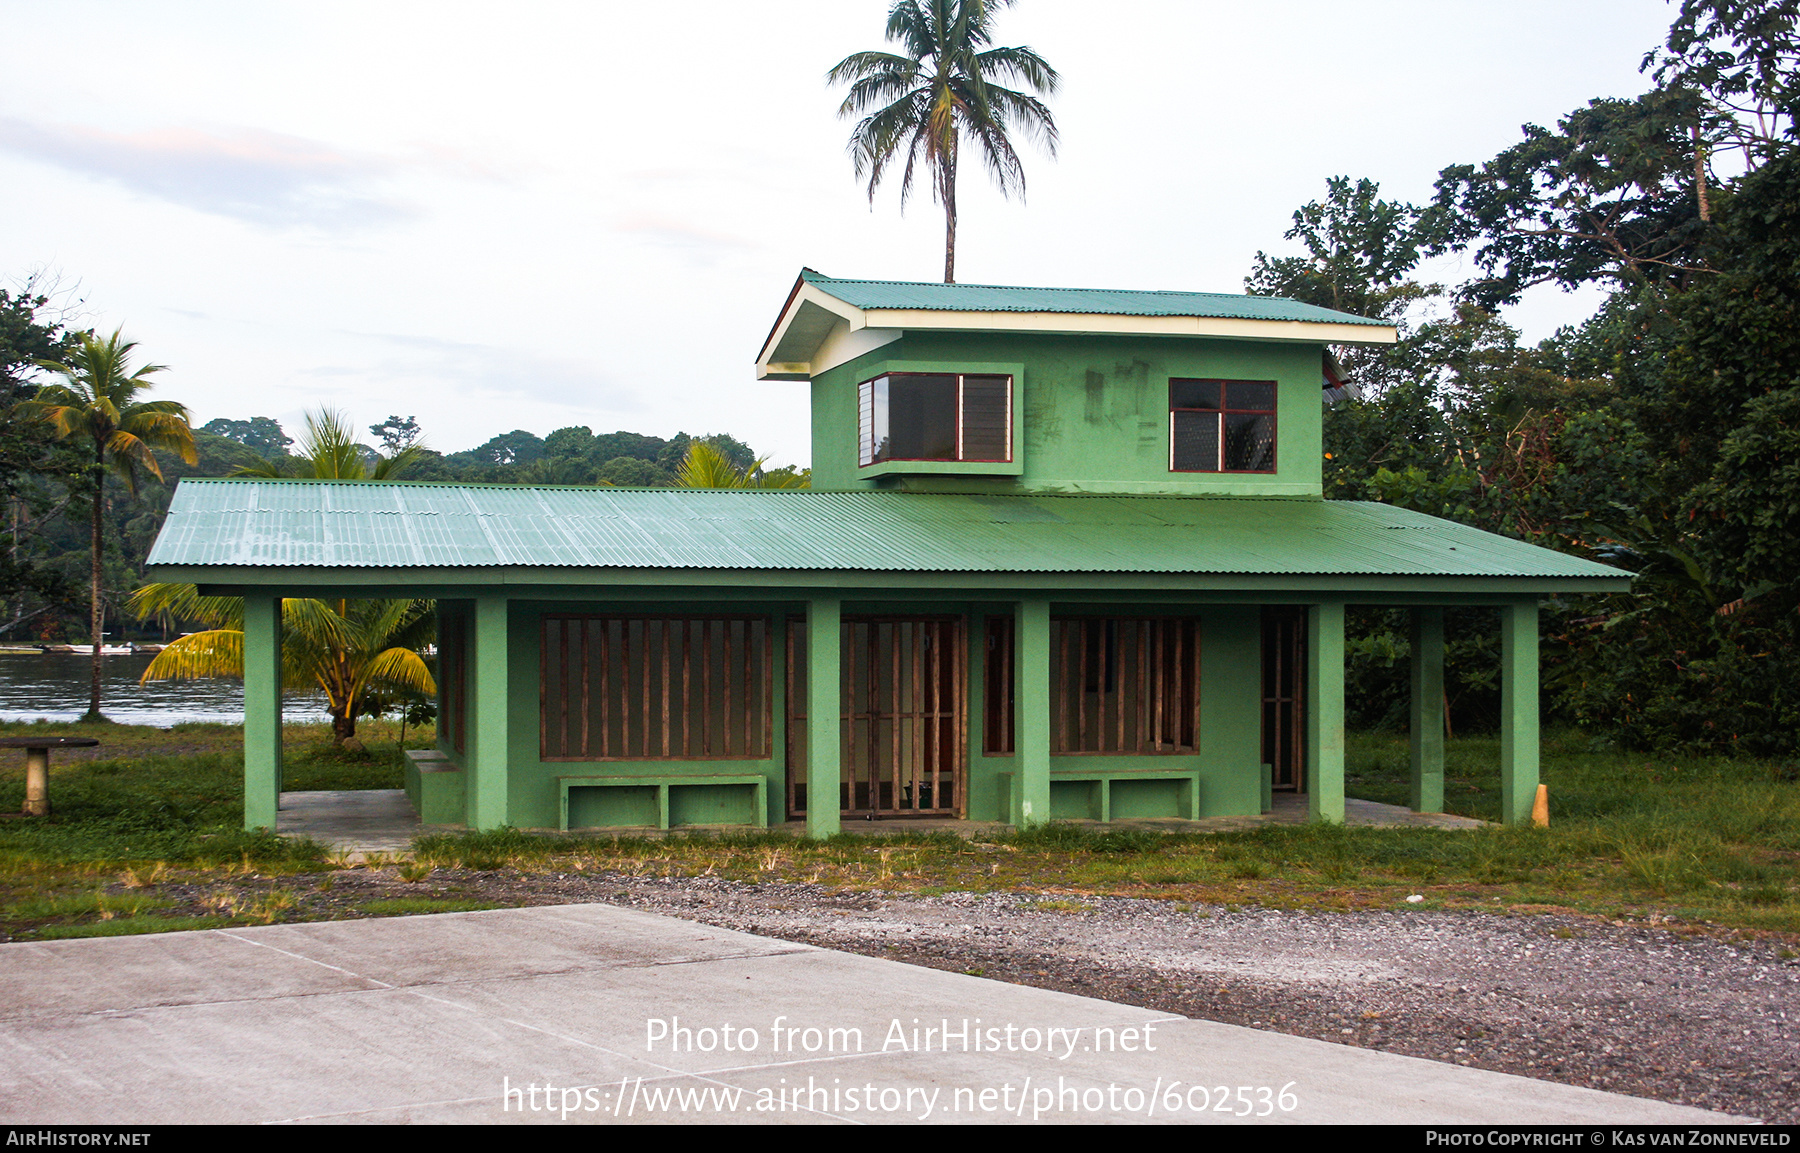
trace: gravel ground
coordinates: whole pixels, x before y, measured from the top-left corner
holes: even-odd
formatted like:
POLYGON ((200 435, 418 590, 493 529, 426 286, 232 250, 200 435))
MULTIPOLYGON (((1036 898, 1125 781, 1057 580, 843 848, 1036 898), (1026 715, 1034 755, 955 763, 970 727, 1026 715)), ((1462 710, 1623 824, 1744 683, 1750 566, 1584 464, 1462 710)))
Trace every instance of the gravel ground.
POLYGON ((708 878, 670 881, 617 878, 598 882, 596 899, 770 936, 1241 1025, 1762 1118, 1768 1122, 1800 1123, 1800 958, 1778 941, 1735 942, 1658 927, 1556 916, 1434 912, 1318 913, 1226 909, 1117 898, 1032 900, 1018 895, 835 895, 807 886, 747 885, 708 878))
POLYGON ((661 879, 619 874, 550 874, 442 869, 409 884, 392 869, 352 869, 319 876, 237 877, 226 883, 167 881, 128 891, 165 899, 164 916, 216 914, 221 896, 247 902, 277 891, 285 898, 274 920, 289 921, 365 916, 370 900, 404 898, 516 906, 600 901, 784 939, 1203 1018, 1795 1124, 1800 1123, 1800 959, 1792 941, 1727 939, 1724 933, 1560 915, 1416 911, 1325 913, 1191 906, 1165 901, 1011 893, 928 896, 834 892, 814 885, 750 884, 710 877, 661 879))

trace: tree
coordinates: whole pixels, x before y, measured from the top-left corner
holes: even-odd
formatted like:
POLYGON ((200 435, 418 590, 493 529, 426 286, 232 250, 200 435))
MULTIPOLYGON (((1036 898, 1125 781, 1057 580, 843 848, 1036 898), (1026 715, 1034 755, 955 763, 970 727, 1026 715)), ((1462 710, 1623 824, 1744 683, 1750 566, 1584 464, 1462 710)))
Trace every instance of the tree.
POLYGON ((1800 109, 1800 0, 1684 0, 1663 47, 1646 54, 1641 71, 1651 71, 1660 85, 1701 92, 1732 121, 1727 137, 1752 169, 1788 150, 1796 129, 1796 111, 1800 109))
POLYGON ((677 486, 687 488, 750 488, 795 489, 809 487, 809 475, 790 468, 772 471, 764 471, 765 458, 758 458, 746 466, 735 463, 726 450, 711 440, 694 440, 689 444, 688 451, 677 473, 677 486))
MULTIPOLYGON (((430 600, 315 600, 288 597, 282 604, 284 683, 293 688, 317 688, 326 694, 336 745, 355 747, 355 719, 373 692, 434 693, 435 685, 417 650, 432 641, 436 612, 430 600)), ((143 681, 205 677, 243 677, 243 603, 241 598, 204 598, 190 585, 151 584, 139 590, 131 602, 139 618, 155 615, 210 624, 210 629, 179 638, 155 658, 142 676, 143 681)), ((342 413, 326 409, 306 415, 307 432, 294 455, 233 470, 235 475, 380 482, 397 478, 423 451, 416 443, 370 465, 342 413)))
POLYGON ((234 469, 231 475, 346 480, 393 480, 422 456, 423 448, 416 443, 407 445, 392 455, 383 456, 356 441, 344 414, 328 408, 305 414, 307 430, 296 453, 274 459, 266 459, 234 469))
POLYGON ((1441 170, 1435 200, 1424 221, 1428 255, 1467 250, 1487 276, 1464 287, 1463 294, 1489 308, 1516 302, 1524 289, 1547 282, 1569 289, 1588 283, 1661 294, 1681 289, 1705 265, 1698 253, 1710 213, 1708 156, 1732 132, 1733 122, 1698 91, 1661 87, 1632 100, 1596 100, 1560 119, 1554 131, 1530 123, 1523 127, 1525 139, 1482 165, 1453 165, 1441 170))
POLYGON ((293 441, 285 432, 279 422, 272 418, 257 416, 245 421, 237 421, 220 418, 207 422, 199 431, 235 441, 267 457, 283 456, 293 441))
POLYGON ((100 707, 103 660, 103 529, 106 474, 112 470, 135 498, 140 469, 160 479, 161 471, 153 450, 159 448, 175 452, 189 463, 195 463, 196 455, 186 407, 174 401, 144 401, 137 398, 152 387, 147 378, 167 366, 149 365, 130 373, 129 362, 135 343, 124 341, 119 329, 109 338, 85 335, 64 362, 44 361, 39 364, 61 380, 41 386, 32 402, 33 408, 62 438, 88 442, 92 449, 88 488, 91 501, 91 577, 90 632, 94 649, 91 676, 90 704, 83 721, 102 721, 100 707))
POLYGON ((60 500, 50 494, 54 488, 38 482, 79 474, 81 467, 37 413, 28 403, 38 388, 34 378, 41 360, 60 360, 74 348, 83 335, 66 329, 67 312, 51 302, 55 287, 42 272, 25 277, 17 292, 0 289, 0 509, 6 516, 0 523, 0 596, 8 601, 0 634, 72 601, 79 591, 61 571, 39 564, 30 551, 21 556, 21 545, 53 524, 80 484, 68 485, 60 500))
POLYGON ((900 44, 905 54, 871 51, 850 55, 828 72, 828 83, 850 85, 839 111, 840 117, 860 117, 849 146, 858 179, 867 177, 870 199, 896 159, 905 156, 900 193, 904 207, 920 163, 930 170, 934 197, 944 206, 946 219, 944 282, 953 283, 957 213, 955 192, 961 140, 969 136, 1002 194, 1024 193, 1023 166, 1011 140, 1014 133, 1038 139, 1053 156, 1058 132, 1049 109, 1033 95, 1000 85, 999 80, 1014 82, 1047 96, 1055 93, 1060 79, 1056 71, 1029 47, 992 48, 991 16, 1012 0, 895 0, 889 12, 885 39, 900 44))
POLYGON ((1325 202, 1312 201, 1297 210, 1284 239, 1301 241, 1308 251, 1305 257, 1270 257, 1259 251, 1245 285, 1249 294, 1283 296, 1319 306, 1373 318, 1396 319, 1406 305, 1432 291, 1407 279, 1421 261, 1417 228, 1420 211, 1412 204, 1378 199, 1379 185, 1365 178, 1352 184, 1347 176, 1330 177, 1325 202))
POLYGON ((516 429, 510 432, 498 435, 476 448, 463 453, 455 454, 455 458, 467 459, 477 463, 505 465, 514 464, 528 464, 542 458, 544 454, 544 441, 525 430, 516 429))
POLYGON ((392 456, 421 443, 422 431, 413 416, 390 415, 383 423, 370 426, 370 430, 381 442, 387 454, 392 456))
MULTIPOLYGON (((375 694, 434 695, 435 682, 418 650, 435 638, 435 604, 428 600, 322 600, 289 598, 282 601, 282 647, 284 688, 320 690, 326 696, 335 746, 361 749, 354 732, 358 714, 375 694)), ((139 618, 156 615, 205 623, 211 628, 178 638, 157 655, 143 674, 142 681, 212 677, 243 677, 243 599, 201 597, 193 585, 151 584, 136 592, 131 603, 139 618)))

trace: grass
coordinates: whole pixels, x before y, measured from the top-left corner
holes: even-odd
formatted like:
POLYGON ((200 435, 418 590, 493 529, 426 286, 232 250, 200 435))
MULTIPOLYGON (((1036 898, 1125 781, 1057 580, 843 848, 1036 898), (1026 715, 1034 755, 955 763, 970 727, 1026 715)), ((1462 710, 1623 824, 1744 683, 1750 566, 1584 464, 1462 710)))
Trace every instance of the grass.
MULTIPOLYGON (((528 887, 532 874, 695 876, 898 892, 1016 892, 1046 911, 1080 914, 1098 894, 1165 899, 1189 916, 1225 908, 1562 910, 1612 919, 1645 918, 1752 933, 1800 934, 1800 775, 1792 763, 1699 758, 1653 758, 1593 748, 1580 733, 1548 733, 1542 751, 1553 821, 1549 829, 1450 830, 1286 825, 1191 836, 1057 824, 974 843, 948 833, 870 837, 847 834, 816 844, 773 832, 655 838, 531 833, 515 830, 421 837, 410 861, 376 858, 355 867, 387 875, 420 895, 347 903, 322 913, 275 884, 328 893, 350 863, 311 843, 241 832, 241 731, 227 726, 185 726, 170 731, 69 725, 46 727, 99 735, 109 756, 88 763, 61 759, 53 766, 50 821, 0 820, 0 930, 13 938, 97 935, 283 921, 303 916, 398 915, 495 907, 482 875, 528 887), (172 914, 166 895, 184 886, 216 892, 199 918, 172 914), (438 890, 438 870, 458 870, 451 895, 438 890)), ((401 761, 392 729, 370 728, 363 757, 332 752, 319 727, 289 728, 289 788, 398 787, 401 761)), ((1448 742, 1446 807, 1467 816, 1498 817, 1498 741, 1479 737, 1448 742)), ((1405 738, 1365 733, 1350 738, 1346 777, 1351 795, 1404 804, 1408 787, 1405 738)), ((0 761, 0 812, 22 803, 22 770, 0 761)))
MULTIPOLYGON (((319 870, 327 853, 316 843, 242 831, 242 728, 217 724, 186 724, 164 729, 129 724, 0 723, 0 736, 65 735, 95 737, 101 744, 94 759, 80 760, 65 751, 52 751, 50 786, 51 816, 48 820, 0 818, 0 928, 45 938, 103 935, 273 922, 284 912, 265 895, 207 917, 163 917, 148 893, 168 884, 206 878, 280 875, 319 870)), ((285 728, 285 780, 288 789, 398 788, 404 779, 397 725, 366 721, 358 728, 367 752, 349 753, 332 748, 327 725, 290 725, 285 728)), ((23 755, 10 749, 0 756, 0 813, 17 813, 24 804, 23 755)), ((428 742, 433 733, 412 728, 407 735, 410 748, 428 742)))
POLYGON ((368 901, 359 906, 362 911, 372 915, 387 916, 488 910, 499 907, 496 903, 488 901, 447 898, 425 898, 413 897, 368 901))
MULTIPOLYGON (((1551 828, 1457 830, 1269 825, 1246 831, 1190 835, 1052 825, 975 844, 949 834, 838 838, 813 844, 770 833, 656 839, 533 834, 513 830, 422 838, 416 858, 437 867, 664 876, 715 875, 742 880, 923 893, 1010 891, 1033 894, 1050 911, 1075 910, 1088 895, 1154 896, 1192 906, 1245 906, 1321 909, 1556 909, 1611 918, 1644 917, 1742 930, 1800 934, 1800 775, 1793 764, 1697 757, 1674 761, 1594 749, 1581 733, 1552 733, 1544 739, 1542 776, 1551 793, 1551 828)), ((1498 740, 1460 737, 1448 744, 1446 774, 1447 809, 1469 816, 1498 820, 1498 740)), ((1405 739, 1381 734, 1358 734, 1350 742, 1346 777, 1350 794, 1404 805, 1409 787, 1405 739)))

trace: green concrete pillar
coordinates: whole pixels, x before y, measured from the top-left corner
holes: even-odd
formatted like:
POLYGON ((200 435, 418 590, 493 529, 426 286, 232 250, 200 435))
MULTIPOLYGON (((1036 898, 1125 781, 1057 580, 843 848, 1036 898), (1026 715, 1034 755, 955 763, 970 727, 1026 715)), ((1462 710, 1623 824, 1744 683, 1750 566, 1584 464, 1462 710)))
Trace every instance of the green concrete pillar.
POLYGON ((1501 809, 1503 822, 1509 825, 1528 825, 1539 781, 1539 695, 1538 610, 1536 598, 1510 603, 1501 609, 1502 657, 1501 714, 1501 809))
POLYGON ((1413 811, 1434 813, 1443 811, 1444 735, 1445 731, 1444 654, 1444 614, 1441 608, 1425 607, 1412 609, 1410 626, 1411 672, 1410 741, 1411 804, 1413 811))
POLYGON ((1345 815, 1344 784, 1345 741, 1344 698, 1345 642, 1343 604, 1331 603, 1308 606, 1307 787, 1309 820, 1342 824, 1345 815))
POLYGON ((1261 690, 1262 632, 1260 612, 1233 606, 1210 606, 1200 610, 1201 671, 1199 680, 1201 729, 1199 749, 1205 769, 1201 779, 1196 815, 1248 814, 1267 811, 1269 777, 1262 762, 1262 694, 1261 690))
POLYGON ((1009 821, 1019 828, 1046 823, 1050 820, 1051 656, 1050 606, 1047 599, 1030 599, 1015 604, 1014 703, 1014 724, 1016 767, 1009 821))
POLYGON ((509 825, 509 604, 502 595, 476 598, 473 653, 469 654, 468 679, 472 699, 467 704, 475 722, 467 786, 468 826, 485 831, 509 825))
POLYGON ((841 826, 840 790, 842 747, 841 599, 835 598, 815 598, 808 601, 806 618, 807 750, 806 837, 820 840, 838 834, 841 826))
POLYGON ((265 595, 246 596, 244 608, 244 776, 245 780, 244 821, 245 830, 276 829, 281 783, 282 701, 282 668, 280 615, 281 597, 265 595))

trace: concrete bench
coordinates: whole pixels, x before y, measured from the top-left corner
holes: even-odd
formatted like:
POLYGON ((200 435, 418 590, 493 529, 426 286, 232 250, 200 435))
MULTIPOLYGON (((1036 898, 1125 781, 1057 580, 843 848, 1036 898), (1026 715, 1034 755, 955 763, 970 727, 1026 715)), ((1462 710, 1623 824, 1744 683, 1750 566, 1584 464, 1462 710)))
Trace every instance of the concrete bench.
POLYGON ((406 750, 405 790, 422 823, 427 825, 444 824, 457 825, 465 822, 466 785, 463 770, 438 749, 406 750))
MULTIPOLYGON (((1052 812, 1055 812, 1054 794, 1058 785, 1088 785, 1089 791, 1086 818, 1107 822, 1113 820, 1113 789, 1115 784, 1156 781, 1172 781, 1184 785, 1179 806, 1182 811, 1176 815, 1191 820, 1199 819, 1201 771, 1184 769, 1157 770, 1135 769, 1052 770, 1049 777, 1053 793, 1052 812)), ((1013 812, 1013 791, 1017 786, 1015 773, 1003 773, 999 775, 1003 815, 1013 812)))
MULTIPOLYGON (((656 809, 655 827, 664 830, 681 825, 720 824, 748 824, 758 828, 768 828, 767 778, 760 774, 673 774, 669 775, 595 776, 558 776, 560 807, 560 829, 566 831, 570 828, 570 800, 572 790, 594 788, 625 788, 654 790, 656 809), (724 821, 716 822, 683 820, 679 795, 671 796, 687 789, 712 789, 720 788, 750 788, 752 795, 753 820, 749 821, 724 821)), ((650 822, 635 822, 634 825, 649 826, 650 822)))

